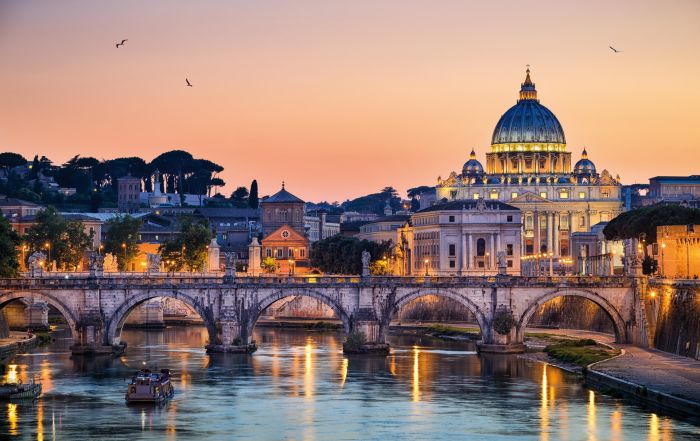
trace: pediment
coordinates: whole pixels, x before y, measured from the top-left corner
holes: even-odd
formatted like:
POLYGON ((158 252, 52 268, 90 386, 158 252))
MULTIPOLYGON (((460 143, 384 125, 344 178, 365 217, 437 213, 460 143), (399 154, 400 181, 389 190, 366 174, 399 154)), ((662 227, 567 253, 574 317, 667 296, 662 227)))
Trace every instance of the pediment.
POLYGON ((554 203, 548 199, 542 197, 532 192, 526 192, 519 195, 515 198, 507 202, 509 203, 554 203))
POLYGON ((267 241, 307 241, 306 237, 302 235, 288 225, 285 224, 272 232, 267 236, 263 239, 263 243, 267 241))

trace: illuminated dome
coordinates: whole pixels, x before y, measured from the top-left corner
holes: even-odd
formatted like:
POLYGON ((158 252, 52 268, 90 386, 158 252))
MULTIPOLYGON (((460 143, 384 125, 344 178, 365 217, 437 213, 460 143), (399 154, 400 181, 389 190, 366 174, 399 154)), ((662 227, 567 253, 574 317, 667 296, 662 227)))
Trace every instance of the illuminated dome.
POLYGON ((596 175, 596 168, 593 162, 588 159, 587 152, 584 147, 582 154, 582 158, 575 164, 574 169, 574 174, 581 174, 596 175))
POLYGON ((520 147, 525 150, 562 151, 566 142, 562 126, 554 114, 538 101, 535 85, 531 80, 529 67, 526 72, 526 80, 522 83, 518 102, 503 114, 495 127, 492 138, 492 145, 494 150, 498 150, 499 144, 503 145, 505 151, 517 149, 509 147, 514 144, 528 144, 529 148, 520 147), (559 144, 562 146, 552 146, 552 144, 559 144))
POLYGON ((475 152, 472 148, 470 155, 470 159, 464 164, 462 172, 463 176, 472 175, 480 175, 484 173, 484 170, 482 165, 476 158, 475 152))

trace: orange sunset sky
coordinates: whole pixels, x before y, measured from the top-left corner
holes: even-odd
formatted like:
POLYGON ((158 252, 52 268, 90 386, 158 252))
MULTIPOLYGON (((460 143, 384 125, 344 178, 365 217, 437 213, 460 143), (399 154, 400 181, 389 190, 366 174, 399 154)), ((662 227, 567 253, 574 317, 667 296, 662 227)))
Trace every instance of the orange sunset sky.
POLYGON ((528 63, 541 100, 561 121, 575 162, 584 145, 598 168, 621 175, 623 183, 646 182, 650 176, 700 174, 700 1, 690 0, 616 2, 604 1, 253 1, 62 1, 0 0, 0 151, 14 151, 31 158, 37 152, 60 164, 75 154, 103 159, 136 155, 148 160, 169 149, 184 149, 225 166, 226 194, 257 177, 262 195, 274 193, 285 179, 289 190, 306 200, 342 201, 392 185, 403 194, 408 187, 435 184, 437 176, 459 170, 473 147, 483 163, 497 119, 514 103, 528 63), (128 38, 126 46, 115 49, 116 41, 128 38), (624 52, 614 55, 609 44, 624 52), (185 87, 186 76, 195 87, 185 87))

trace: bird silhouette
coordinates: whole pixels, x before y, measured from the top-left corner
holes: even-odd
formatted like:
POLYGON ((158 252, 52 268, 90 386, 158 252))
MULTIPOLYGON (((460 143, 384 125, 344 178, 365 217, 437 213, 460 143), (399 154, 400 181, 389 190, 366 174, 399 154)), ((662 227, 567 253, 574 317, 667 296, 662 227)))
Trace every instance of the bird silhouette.
POLYGON ((127 39, 123 39, 121 42, 116 44, 116 48, 120 48, 118 47, 125 45, 123 44, 129 40, 127 39))
POLYGON ((193 86, 186 77, 186 85, 190 87, 194 87, 193 86))
POLYGON ((617 49, 611 46, 608 47, 615 53, 619 53, 623 51, 620 50, 617 50, 617 49))

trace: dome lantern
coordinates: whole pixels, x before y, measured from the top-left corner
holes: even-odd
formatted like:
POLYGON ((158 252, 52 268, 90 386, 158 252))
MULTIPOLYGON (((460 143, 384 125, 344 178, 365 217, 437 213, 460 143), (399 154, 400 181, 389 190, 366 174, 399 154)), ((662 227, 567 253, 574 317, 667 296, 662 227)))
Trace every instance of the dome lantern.
POLYGON ((525 81, 521 84, 521 88, 519 94, 519 98, 518 102, 526 100, 530 100, 537 101, 537 92, 535 86, 535 84, 531 81, 529 65, 527 65, 525 81))

